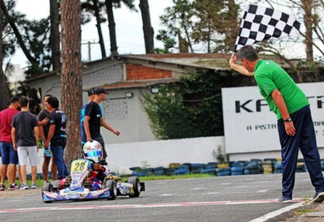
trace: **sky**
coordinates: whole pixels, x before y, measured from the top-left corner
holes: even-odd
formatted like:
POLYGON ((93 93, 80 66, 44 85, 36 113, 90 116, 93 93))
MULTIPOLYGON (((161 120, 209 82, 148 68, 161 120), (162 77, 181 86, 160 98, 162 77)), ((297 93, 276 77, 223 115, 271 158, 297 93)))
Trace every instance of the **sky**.
MULTIPOLYGON (((119 54, 145 54, 145 50, 142 26, 142 19, 139 7, 139 0, 135 0, 135 5, 138 12, 132 12, 124 6, 120 9, 115 9, 114 12, 116 26, 118 50, 119 54)), ((49 16, 49 0, 16 0, 16 10, 26 15, 28 19, 33 19, 38 20, 49 16)), ((152 26, 154 29, 155 34, 163 27, 160 23, 159 16, 163 14, 166 7, 172 6, 172 0, 149 0, 150 13, 152 26)), ((88 47, 87 42, 98 42, 98 37, 94 19, 92 19, 90 23, 82 27, 82 60, 87 61, 88 59, 88 47)), ((14 56, 10 58, 12 64, 20 64, 21 67, 25 67, 27 60, 21 50, 18 50, 14 56)), ((110 55, 110 44, 108 28, 108 22, 101 25, 104 36, 104 41, 107 55, 110 55)), ((101 59, 101 54, 99 44, 91 44, 91 61, 101 59)), ((155 40, 155 47, 163 47, 162 43, 155 40)))
MULTIPOLYGON (((139 0, 135 0, 135 5, 138 12, 132 12, 124 6, 120 9, 114 9, 117 37, 118 54, 145 54, 144 40, 142 26, 142 20, 139 6, 139 0)), ((38 20, 49 16, 49 0, 16 0, 16 10, 26 15, 28 19, 34 19, 38 20)), ((165 8, 173 5, 172 0, 149 0, 151 22, 156 36, 158 30, 163 28, 158 17, 164 13, 165 8)), ((93 18, 91 22, 84 26, 82 26, 82 61, 88 61, 88 47, 87 42, 98 42, 97 30, 95 24, 95 19, 93 18)), ((11 64, 20 64, 21 67, 25 67, 27 60, 21 50, 18 50, 15 55, 10 58, 11 64)), ((110 56, 110 44, 108 28, 108 22, 101 25, 104 36, 104 41, 107 55, 110 56)), ((299 47, 296 51, 295 47, 286 46, 284 52, 287 56, 295 58, 302 57, 302 54, 299 47)), ((100 44, 91 44, 91 61, 101 59, 100 44)), ((155 47, 163 48, 163 44, 155 39, 154 41, 155 47)), ((243 10, 247 7, 241 5, 243 10)), ((260 3, 260 5, 266 5, 260 3)))

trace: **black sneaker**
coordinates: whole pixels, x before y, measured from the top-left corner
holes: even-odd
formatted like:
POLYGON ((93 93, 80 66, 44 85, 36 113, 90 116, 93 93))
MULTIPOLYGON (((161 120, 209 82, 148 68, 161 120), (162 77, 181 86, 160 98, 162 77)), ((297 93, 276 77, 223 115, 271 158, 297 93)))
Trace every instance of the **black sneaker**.
POLYGON ((282 196, 279 200, 279 202, 284 203, 291 203, 292 202, 292 198, 282 196))
POLYGON ((0 184, 0 191, 5 191, 5 184, 0 184))
POLYGON ((324 192, 316 192, 313 198, 313 201, 316 202, 323 202, 324 198, 324 192))
POLYGON ((10 184, 8 188, 8 190, 18 190, 19 188, 17 184, 10 184))

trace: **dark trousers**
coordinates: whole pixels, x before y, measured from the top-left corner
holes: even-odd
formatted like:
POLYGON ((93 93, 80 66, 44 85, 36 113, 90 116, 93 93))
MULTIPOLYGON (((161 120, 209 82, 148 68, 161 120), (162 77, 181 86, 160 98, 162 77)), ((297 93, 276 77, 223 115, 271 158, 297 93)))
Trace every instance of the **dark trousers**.
POLYGON ((298 156, 298 151, 300 147, 300 149, 305 161, 306 166, 310 176, 311 181, 314 187, 316 192, 324 192, 324 181, 322 172, 321 167, 320 158, 316 142, 316 138, 310 109, 308 105, 290 115, 297 133, 292 137, 287 135, 285 130, 284 123, 282 119, 278 120, 278 129, 281 146, 282 164, 282 195, 286 197, 292 198, 292 194, 294 186, 295 180, 295 173, 297 164, 298 156))

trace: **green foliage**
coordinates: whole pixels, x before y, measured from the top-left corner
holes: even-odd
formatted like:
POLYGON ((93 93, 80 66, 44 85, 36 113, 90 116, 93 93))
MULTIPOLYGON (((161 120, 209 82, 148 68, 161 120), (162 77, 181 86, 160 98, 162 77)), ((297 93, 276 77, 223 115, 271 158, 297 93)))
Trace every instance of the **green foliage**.
POLYGON ((224 135, 223 126, 222 110, 221 91, 221 87, 228 86, 233 86, 238 79, 232 76, 231 72, 223 71, 214 72, 210 71, 208 72, 189 74, 182 77, 179 82, 159 86, 159 94, 144 93, 144 98, 143 103, 145 110, 150 118, 152 131, 157 138, 162 139, 173 139, 199 137, 224 135))
POLYGON ((174 37, 169 35, 167 31, 163 30, 158 30, 159 34, 156 37, 157 40, 162 41, 164 48, 163 49, 159 48, 157 48, 156 47, 155 52, 159 54, 168 53, 172 53, 172 48, 174 48, 176 44, 175 38, 174 37))
MULTIPOLYGON (((194 44, 205 44, 207 53, 216 52, 220 52, 225 53, 233 50, 235 43, 235 39, 239 30, 238 15, 239 5, 235 4, 234 0, 225 1, 221 0, 216 1, 214 0, 174 0, 174 5, 165 9, 164 14, 160 16, 161 23, 165 26, 164 32, 170 37, 176 37, 184 39, 193 53, 194 49, 194 44)), ((163 38, 156 38, 159 40, 163 41, 163 38)), ((157 37, 161 36, 160 32, 157 37)))
POLYGON ((31 88, 25 83, 24 82, 20 82, 19 81, 20 85, 17 90, 16 95, 16 96, 20 97, 21 96, 25 96, 29 97, 29 108, 30 112, 36 115, 41 111, 41 106, 40 108, 41 100, 40 98, 39 98, 37 89, 31 88))
POLYGON ((212 151, 212 155, 214 159, 218 161, 218 162, 222 164, 228 162, 226 161, 226 157, 223 153, 221 148, 223 148, 219 145, 218 144, 217 151, 215 150, 212 151))

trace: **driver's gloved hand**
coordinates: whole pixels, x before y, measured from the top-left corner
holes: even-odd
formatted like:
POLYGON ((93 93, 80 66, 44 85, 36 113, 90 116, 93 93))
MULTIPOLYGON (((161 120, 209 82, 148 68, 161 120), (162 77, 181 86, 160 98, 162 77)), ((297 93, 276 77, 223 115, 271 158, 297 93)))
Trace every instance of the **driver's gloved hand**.
POLYGON ((102 166, 102 165, 98 163, 94 163, 96 164, 93 164, 93 168, 96 172, 97 171, 101 170, 102 166))
POLYGON ((107 160, 101 160, 100 159, 99 164, 104 165, 108 165, 106 161, 107 160))

